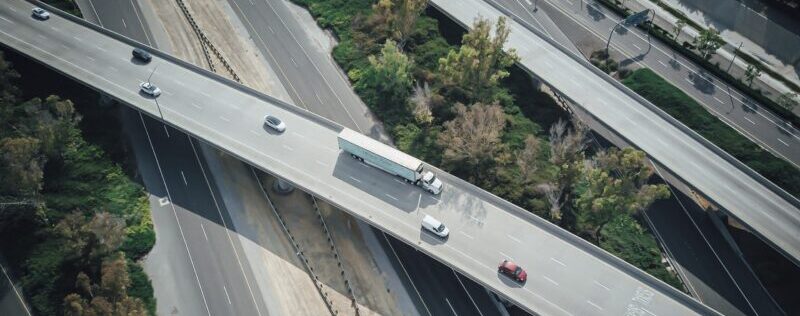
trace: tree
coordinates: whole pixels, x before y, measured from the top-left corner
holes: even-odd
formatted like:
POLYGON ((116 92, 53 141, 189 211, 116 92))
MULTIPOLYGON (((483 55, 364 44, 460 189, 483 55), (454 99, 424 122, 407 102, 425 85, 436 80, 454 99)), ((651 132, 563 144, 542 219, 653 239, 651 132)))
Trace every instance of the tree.
POLYGON ((414 88, 414 92, 410 102, 413 107, 412 112, 417 123, 424 125, 429 125, 433 120, 433 115, 431 109, 433 94, 427 82, 425 82, 423 86, 416 84, 414 88))
POLYGON ((3 179, 0 183, 0 192, 4 192, 16 195, 29 196, 34 196, 38 194, 42 187, 43 171, 44 159, 40 151, 41 143, 38 139, 30 137, 19 137, 17 138, 3 138, 0 142, 0 175, 3 179))
POLYGON ((380 39, 387 38, 391 39, 397 42, 400 48, 404 47, 405 43, 413 31, 417 19, 428 4, 428 0, 380 0, 373 5, 373 12, 367 24, 372 28, 371 33, 376 34, 380 34, 380 39))
POLYGON ((680 33, 687 23, 686 22, 684 19, 678 19, 676 22, 676 23, 673 28, 674 38, 676 40, 678 40, 678 35, 679 37, 680 33))
POLYGON ((629 147, 622 150, 616 148, 596 154, 592 164, 584 168, 581 177, 575 187, 576 198, 574 202, 576 214, 576 226, 579 231, 597 239, 598 233, 611 219, 620 214, 633 214, 650 206, 655 200, 665 198, 669 196, 668 186, 661 184, 655 185, 645 184, 653 172, 646 159, 646 155, 642 152, 629 147))
POLYGON ((713 28, 708 28, 700 31, 700 36, 694 39, 694 44, 697 48, 701 55, 705 59, 710 58, 711 55, 714 54, 717 49, 721 47, 724 43, 723 39, 719 36, 719 32, 713 28))
POLYGON ((443 58, 439 59, 439 73, 445 84, 457 87, 465 91, 469 99, 479 102, 490 102, 491 94, 498 84, 499 80, 508 77, 509 73, 506 69, 518 60, 515 50, 511 49, 507 52, 502 51, 510 31, 507 26, 505 17, 500 17, 496 23, 494 37, 490 33, 492 27, 488 19, 479 19, 473 24, 473 29, 463 36, 461 46, 458 51, 452 50, 443 58))
POLYGON ((506 124, 505 114, 500 106, 496 104, 488 105, 477 103, 467 107, 460 103, 453 106, 456 114, 454 119, 444 123, 444 131, 439 135, 438 142, 444 149, 443 162, 453 168, 458 167, 467 168, 470 173, 470 178, 477 177, 485 173, 477 171, 482 167, 489 167, 494 159, 498 158, 500 153, 505 149, 501 141, 501 136, 506 124))
POLYGON ((100 283, 88 286, 83 283, 90 283, 87 275, 81 272, 78 276, 81 283, 75 286, 78 290, 90 296, 89 301, 77 293, 71 293, 64 298, 64 313, 69 316, 103 316, 107 315, 130 316, 147 316, 147 311, 143 302, 139 298, 131 297, 126 293, 132 283, 128 271, 127 262, 122 252, 117 252, 102 263, 100 283), (86 288, 97 289, 96 294, 86 291, 86 288))
POLYGON ((782 94, 778 97, 776 101, 778 105, 785 108, 790 111, 792 111, 798 104, 798 102, 797 98, 798 94, 793 92, 787 92, 782 94))
POLYGON ((748 65, 745 72, 745 80, 748 84, 748 88, 749 87, 751 86, 753 81, 760 76, 762 72, 760 68, 753 65, 748 65))
MULTIPOLYGON (((397 121, 409 116, 408 106, 406 102, 412 88, 412 79, 411 74, 412 62, 406 55, 401 52, 393 41, 387 40, 382 49, 380 56, 369 56, 369 65, 363 72, 357 73, 351 72, 350 76, 355 80, 354 88, 362 97, 366 103, 380 112, 384 112, 389 119, 397 121)), ((393 125, 390 120, 387 125, 393 125)))
POLYGON ((69 259, 77 259, 86 262, 90 262, 94 259, 101 257, 118 249, 124 240, 125 236, 125 224, 123 220, 114 216, 107 212, 95 213, 89 221, 81 211, 76 211, 69 214, 55 226, 55 232, 64 240, 63 247, 69 259))
POLYGON ((536 180, 537 173, 540 169, 541 165, 541 144, 538 138, 533 135, 528 135, 524 142, 524 147, 516 153, 516 164, 520 171, 520 175, 524 184, 533 184, 536 180))

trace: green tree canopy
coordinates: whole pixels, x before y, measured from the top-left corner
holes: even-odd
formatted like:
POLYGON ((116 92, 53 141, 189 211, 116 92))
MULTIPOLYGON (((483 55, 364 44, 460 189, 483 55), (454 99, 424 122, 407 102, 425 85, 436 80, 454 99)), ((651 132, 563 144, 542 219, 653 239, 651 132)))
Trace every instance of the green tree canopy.
POLYGON ((694 43, 703 58, 708 58, 712 55, 724 44, 724 40, 719 36, 719 32, 713 28, 708 28, 700 31, 700 36, 694 39, 694 43))
POLYGON ((501 137, 506 124, 506 115, 498 104, 488 104, 477 103, 467 107, 459 103, 454 106, 455 119, 444 123, 444 131, 439 135, 438 144, 444 148, 443 163, 454 169, 467 170, 472 178, 485 176, 493 167, 495 161, 502 158, 506 146, 501 142, 501 137))
POLYGON ((478 19, 474 24, 472 30, 463 36, 461 46, 458 51, 452 50, 443 58, 439 59, 439 74, 446 85, 457 87, 465 91, 469 99, 478 102, 491 102, 492 95, 497 86, 499 81, 509 75, 507 68, 514 64, 518 58, 513 48, 504 53, 503 48, 510 32, 504 17, 500 17, 494 27, 494 36, 490 35, 492 27, 488 19, 478 19))
MULTIPOLYGON (((394 41, 387 40, 382 49, 380 56, 369 56, 369 66, 362 72, 352 71, 349 75, 355 82, 354 88, 362 97, 366 103, 382 112, 387 112, 389 117, 399 120, 407 118, 411 115, 407 104, 407 100, 411 92, 413 84, 411 75, 412 61, 403 53, 399 49, 394 41)), ((393 122, 387 122, 390 126, 393 122)))

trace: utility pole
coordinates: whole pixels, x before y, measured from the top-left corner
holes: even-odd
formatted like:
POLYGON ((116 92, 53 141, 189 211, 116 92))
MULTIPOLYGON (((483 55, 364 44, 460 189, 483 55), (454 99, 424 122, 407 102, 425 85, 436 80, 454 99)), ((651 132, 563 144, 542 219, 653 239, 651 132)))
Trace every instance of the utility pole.
POLYGON ((735 49, 732 60, 731 61, 727 70, 727 72, 730 72, 730 70, 737 56, 737 53, 741 48, 743 44, 743 42, 740 42, 739 46, 735 49))
MULTIPOLYGON (((160 108, 160 104, 158 102, 157 98, 154 98, 154 100, 157 106, 158 111, 162 121, 163 124, 164 120, 163 114, 160 108)), ((154 74, 158 67, 158 65, 156 65, 152 71, 150 75, 147 80, 147 83, 151 85, 150 80, 154 74)))

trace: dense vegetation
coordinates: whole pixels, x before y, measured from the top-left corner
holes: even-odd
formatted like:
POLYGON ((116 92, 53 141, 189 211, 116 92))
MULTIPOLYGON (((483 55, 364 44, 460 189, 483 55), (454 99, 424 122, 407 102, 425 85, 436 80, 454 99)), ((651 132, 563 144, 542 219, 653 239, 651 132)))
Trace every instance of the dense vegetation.
POLYGON ((431 17, 435 12, 424 13, 428 2, 423 0, 300 0, 294 1, 308 7, 321 26, 333 29, 340 42, 333 52, 334 58, 345 70, 361 98, 380 119, 393 137, 398 148, 419 157, 502 197, 595 243, 667 282, 679 287, 677 279, 664 269, 655 239, 638 223, 638 212, 648 207, 655 200, 669 195, 667 186, 646 183, 653 173, 643 153, 630 148, 605 150, 592 154, 588 150, 587 129, 579 124, 556 120, 556 101, 536 89, 527 74, 512 66, 517 59, 516 53, 502 51, 509 32, 503 19, 497 21, 477 20, 469 33, 441 27, 439 23, 452 23, 431 17), (448 41, 444 35, 460 37, 462 41, 448 41))
POLYGON ((130 180, 119 166, 110 159, 99 146, 86 141, 79 126, 81 118, 72 102, 53 95, 43 98, 21 99, 23 93, 17 85, 20 77, 0 51, 0 163, 0 222, 0 249, 20 275, 24 292, 37 315, 151 315, 155 313, 155 301, 150 281, 136 261, 148 253, 155 240, 147 199, 142 187, 130 180))
POLYGON ((639 69, 623 80, 624 84, 698 133, 762 175, 795 196, 800 196, 800 171, 785 161, 764 150, 710 113, 693 99, 649 69, 639 69))

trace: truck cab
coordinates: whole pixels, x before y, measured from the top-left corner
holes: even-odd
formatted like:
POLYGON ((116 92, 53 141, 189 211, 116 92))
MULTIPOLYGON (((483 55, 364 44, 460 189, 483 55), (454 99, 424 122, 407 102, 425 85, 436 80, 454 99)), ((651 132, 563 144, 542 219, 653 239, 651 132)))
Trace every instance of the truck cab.
POLYGON ((443 185, 441 181, 431 172, 427 170, 419 181, 418 185, 427 191, 435 195, 437 195, 441 193, 443 185))

